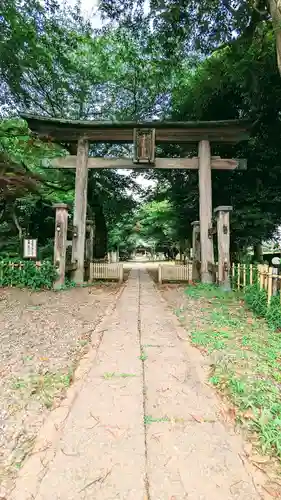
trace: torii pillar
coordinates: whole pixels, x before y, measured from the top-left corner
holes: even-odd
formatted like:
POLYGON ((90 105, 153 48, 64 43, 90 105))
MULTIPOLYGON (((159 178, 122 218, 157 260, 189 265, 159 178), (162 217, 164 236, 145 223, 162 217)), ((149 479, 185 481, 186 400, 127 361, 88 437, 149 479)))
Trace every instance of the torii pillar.
POLYGON ((76 284, 82 284, 84 281, 84 262, 85 246, 86 224, 87 202, 88 167, 88 156, 89 146, 87 138, 81 137, 78 141, 77 151, 76 166, 75 195, 73 225, 72 256, 72 262, 76 263, 76 268, 73 274, 73 279, 76 284))
POLYGON ((199 203, 200 225, 201 262, 201 279, 202 283, 213 283, 213 274, 212 267, 214 263, 213 237, 210 231, 212 227, 212 192, 211 169, 211 157, 210 142, 207 140, 203 140, 199 142, 199 149, 198 153, 199 161, 199 203))

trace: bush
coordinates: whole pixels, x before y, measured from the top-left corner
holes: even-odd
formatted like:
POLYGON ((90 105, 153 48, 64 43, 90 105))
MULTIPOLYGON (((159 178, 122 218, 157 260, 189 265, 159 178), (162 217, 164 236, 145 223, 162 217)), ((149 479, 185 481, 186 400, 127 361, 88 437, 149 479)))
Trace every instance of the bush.
POLYGON ((280 296, 276 296, 272 297, 269 306, 267 303, 267 292, 263 288, 261 291, 258 285, 254 285, 246 287, 245 297, 245 301, 247 305, 257 316, 265 318, 267 322, 270 327, 276 330, 281 330, 281 311, 280 296))
POLYGON ((33 289, 51 289, 55 280, 57 272, 53 264, 47 260, 41 262, 41 266, 36 265, 35 261, 22 261, 19 259, 4 259, 0 261, 0 286, 14 286, 22 288, 25 287, 33 289))
POLYGON ((266 313, 266 319, 270 327, 276 330, 281 330, 281 313, 280 296, 275 296, 271 298, 271 301, 266 313))
POLYGON ((245 301, 248 306, 254 313, 255 314, 260 317, 265 317, 267 312, 267 294, 265 290, 264 289, 260 290, 259 286, 260 285, 256 284, 255 285, 251 285, 246 288, 245 295, 245 301))

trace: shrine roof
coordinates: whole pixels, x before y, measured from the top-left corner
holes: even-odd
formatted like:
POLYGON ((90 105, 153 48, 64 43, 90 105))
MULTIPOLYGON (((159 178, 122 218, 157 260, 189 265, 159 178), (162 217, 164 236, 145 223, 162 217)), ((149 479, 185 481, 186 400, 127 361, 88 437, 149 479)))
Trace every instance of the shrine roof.
POLYGON ((233 144, 249 138, 252 123, 247 120, 202 121, 152 121, 148 122, 126 121, 122 122, 112 121, 89 121, 73 120, 32 115, 23 113, 21 117, 26 120, 31 130, 35 132, 40 136, 49 136, 52 140, 62 142, 76 142, 81 136, 87 138, 92 142, 127 143, 133 142, 133 132, 135 128, 154 128, 156 143, 172 143, 176 144, 185 143, 195 143, 205 139, 215 143, 228 143, 233 144))

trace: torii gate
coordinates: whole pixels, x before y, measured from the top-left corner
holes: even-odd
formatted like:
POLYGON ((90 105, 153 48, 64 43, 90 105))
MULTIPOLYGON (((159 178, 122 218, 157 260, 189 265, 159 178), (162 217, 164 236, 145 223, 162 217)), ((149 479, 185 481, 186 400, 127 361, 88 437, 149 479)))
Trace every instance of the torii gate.
POLYGON ((140 168, 179 169, 199 169, 199 209, 201 253, 201 281, 209 284, 213 279, 211 268, 214 263, 214 256, 212 230, 212 194, 211 169, 223 170, 246 169, 246 161, 242 159, 227 159, 211 156, 211 144, 235 144, 249 138, 250 122, 243 120, 189 122, 156 121, 144 123, 130 122, 113 122, 77 121, 43 117, 23 114, 22 118, 26 120, 31 130, 38 133, 39 137, 49 137, 52 141, 64 144, 71 144, 78 154, 57 158, 48 165, 53 168, 76 168, 74 215, 75 236, 73 240, 72 251, 72 261, 77 263, 73 278, 76 283, 84 282, 84 260, 87 202, 87 184, 89 168, 104 168, 131 169, 140 168), (100 158, 88 157, 89 143, 134 143, 134 158, 100 158), (155 145, 160 145, 164 143, 198 145, 198 156, 190 158, 155 158, 155 145))

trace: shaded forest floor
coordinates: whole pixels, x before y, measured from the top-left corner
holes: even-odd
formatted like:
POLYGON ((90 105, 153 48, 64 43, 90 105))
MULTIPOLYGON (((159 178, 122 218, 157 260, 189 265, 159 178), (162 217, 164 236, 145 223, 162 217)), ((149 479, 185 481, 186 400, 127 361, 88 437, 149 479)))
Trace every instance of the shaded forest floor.
MULTIPOLYGON (((59 293, 49 291, 37 292, 15 289, 0 289, 0 329, 1 335, 0 354, 0 483, 4 491, 9 488, 26 455, 31 451, 37 433, 49 411, 58 406, 72 380, 73 373, 80 358, 95 341, 95 328, 102 318, 108 306, 115 301, 118 285, 114 284, 97 285, 91 287, 67 290, 59 293)), ((0 498, 2 493, 0 485, 0 498)))
POLYGON ((186 331, 189 343, 199 349, 202 355, 202 366, 206 373, 206 382, 216 388, 222 399, 221 413, 226 424, 234 425, 236 432, 242 432, 245 439, 245 453, 255 468, 263 471, 267 479, 265 488, 270 497, 281 498, 281 470, 280 466, 281 448, 281 333, 270 330, 265 321, 254 317, 246 308, 243 301, 234 294, 226 294, 207 286, 184 286, 163 284, 159 289, 186 331))

